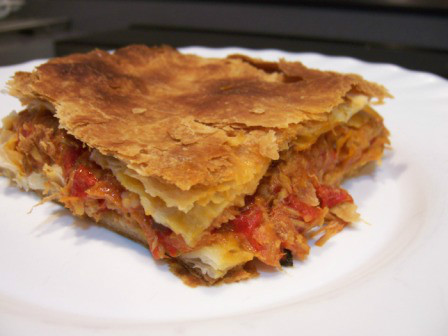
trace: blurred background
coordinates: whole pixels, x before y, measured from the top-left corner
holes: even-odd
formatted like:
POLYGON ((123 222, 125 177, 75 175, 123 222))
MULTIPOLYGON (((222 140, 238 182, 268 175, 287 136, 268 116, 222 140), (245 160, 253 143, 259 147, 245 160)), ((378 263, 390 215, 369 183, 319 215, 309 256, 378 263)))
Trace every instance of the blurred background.
POLYGON ((112 49, 132 43, 143 43, 149 45, 168 44, 177 47, 195 45, 214 47, 237 46, 258 49, 273 48, 292 51, 351 56, 368 61, 392 63, 412 69, 432 72, 448 78, 448 0, 339 0, 239 1, 233 0, 221 1, 101 0, 0 0, 0 65, 16 64, 32 59, 59 56, 75 52, 84 52, 95 48, 112 49))

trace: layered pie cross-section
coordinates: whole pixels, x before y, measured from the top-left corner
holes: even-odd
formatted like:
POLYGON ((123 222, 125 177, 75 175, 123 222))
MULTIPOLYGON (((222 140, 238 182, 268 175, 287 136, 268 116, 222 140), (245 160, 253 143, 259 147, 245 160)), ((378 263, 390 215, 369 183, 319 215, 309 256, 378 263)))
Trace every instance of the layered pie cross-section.
POLYGON ((355 75, 309 69, 299 62, 269 62, 240 55, 219 59, 183 54, 172 48, 134 45, 108 53, 100 50, 53 59, 29 72, 18 72, 9 83, 9 90, 25 107, 20 113, 13 112, 4 118, 0 136, 0 171, 22 189, 37 191, 45 200, 52 200, 65 206, 76 216, 85 216, 104 226, 147 246, 155 259, 168 259, 173 270, 191 284, 211 284, 243 280, 257 275, 254 260, 276 268, 292 265, 294 259, 304 260, 313 244, 321 245, 359 217, 352 196, 339 185, 346 178, 356 173, 368 163, 378 161, 388 143, 388 132, 381 117, 371 106, 391 96, 385 88, 355 75))

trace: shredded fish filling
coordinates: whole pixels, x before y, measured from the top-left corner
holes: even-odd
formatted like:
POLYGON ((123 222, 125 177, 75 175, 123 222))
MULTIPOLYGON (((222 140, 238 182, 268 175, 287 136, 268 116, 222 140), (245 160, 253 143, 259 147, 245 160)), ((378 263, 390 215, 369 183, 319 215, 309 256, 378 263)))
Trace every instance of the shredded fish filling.
POLYGON ((315 239, 317 245, 321 245, 347 225, 359 218, 353 200, 347 191, 339 187, 341 181, 369 162, 379 159, 388 140, 388 134, 379 115, 368 107, 357 113, 346 123, 337 124, 333 129, 324 132, 314 140, 298 138, 273 162, 252 196, 246 196, 243 208, 233 205, 225 210, 219 219, 202 236, 195 246, 189 246, 182 237, 166 227, 155 222, 151 216, 146 215, 138 194, 124 187, 111 170, 103 168, 91 159, 92 151, 58 126, 58 121, 49 110, 40 107, 40 110, 26 110, 12 117, 2 131, 1 155, 8 164, 3 166, 4 171, 15 170, 16 180, 21 186, 19 176, 28 181, 27 188, 40 191, 50 200, 57 200, 78 216, 86 215, 98 222, 111 215, 125 218, 127 224, 137 230, 136 239, 147 245, 156 259, 174 258, 191 269, 193 274, 200 274, 211 283, 222 277, 231 269, 255 258, 270 266, 292 265, 291 256, 303 260, 310 253, 309 239, 315 239), (138 235, 146 237, 146 241, 141 241, 138 235))

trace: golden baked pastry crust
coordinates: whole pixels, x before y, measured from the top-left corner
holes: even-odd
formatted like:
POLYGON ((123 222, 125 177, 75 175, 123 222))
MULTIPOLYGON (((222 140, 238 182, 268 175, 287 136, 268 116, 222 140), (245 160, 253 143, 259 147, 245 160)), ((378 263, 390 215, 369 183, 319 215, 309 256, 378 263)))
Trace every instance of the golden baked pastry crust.
POLYGON ((278 135, 289 126, 309 120, 325 121, 333 108, 342 103, 349 92, 359 93, 382 100, 389 95, 382 86, 368 82, 355 75, 346 75, 309 69, 297 62, 264 62, 237 55, 226 59, 207 59, 192 55, 184 55, 169 47, 151 48, 139 45, 119 49, 112 54, 100 50, 54 59, 40 66, 32 73, 18 73, 10 83, 10 91, 25 104, 38 100, 52 104, 61 127, 90 147, 98 149, 102 154, 114 156, 141 175, 155 177, 186 191, 196 185, 217 185, 236 180, 243 160, 275 159, 281 137, 273 136, 272 130, 278 135), (244 131, 244 139, 236 143, 233 128, 244 131), (242 146, 247 156, 242 158, 242 146), (269 153, 259 148, 270 148, 269 153))

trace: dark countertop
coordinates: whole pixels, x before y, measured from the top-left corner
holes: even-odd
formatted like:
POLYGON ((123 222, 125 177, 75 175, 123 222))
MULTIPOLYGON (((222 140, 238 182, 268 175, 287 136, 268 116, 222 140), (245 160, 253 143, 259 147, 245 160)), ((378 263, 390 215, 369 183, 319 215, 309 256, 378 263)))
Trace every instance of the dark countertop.
MULTIPOLYGON (((143 43, 151 45, 169 44, 176 47, 194 45, 213 47, 236 46, 258 49, 273 48, 291 51, 316 52, 332 55, 345 55, 373 62, 393 63, 412 69, 432 72, 448 78, 448 2, 440 0, 322 0, 238 1, 234 0, 209 2, 205 1, 97 0, 30 0, 20 13, 21 18, 53 18, 68 17, 71 23, 70 31, 50 35, 53 45, 52 53, 43 57, 48 57, 89 50, 95 48, 112 49, 132 43, 143 43)), ((0 63, 6 64, 0 53, 0 63)), ((0 30, 0 49, 2 44, 2 34, 0 30)), ((27 39, 33 40, 28 31, 27 39)))

